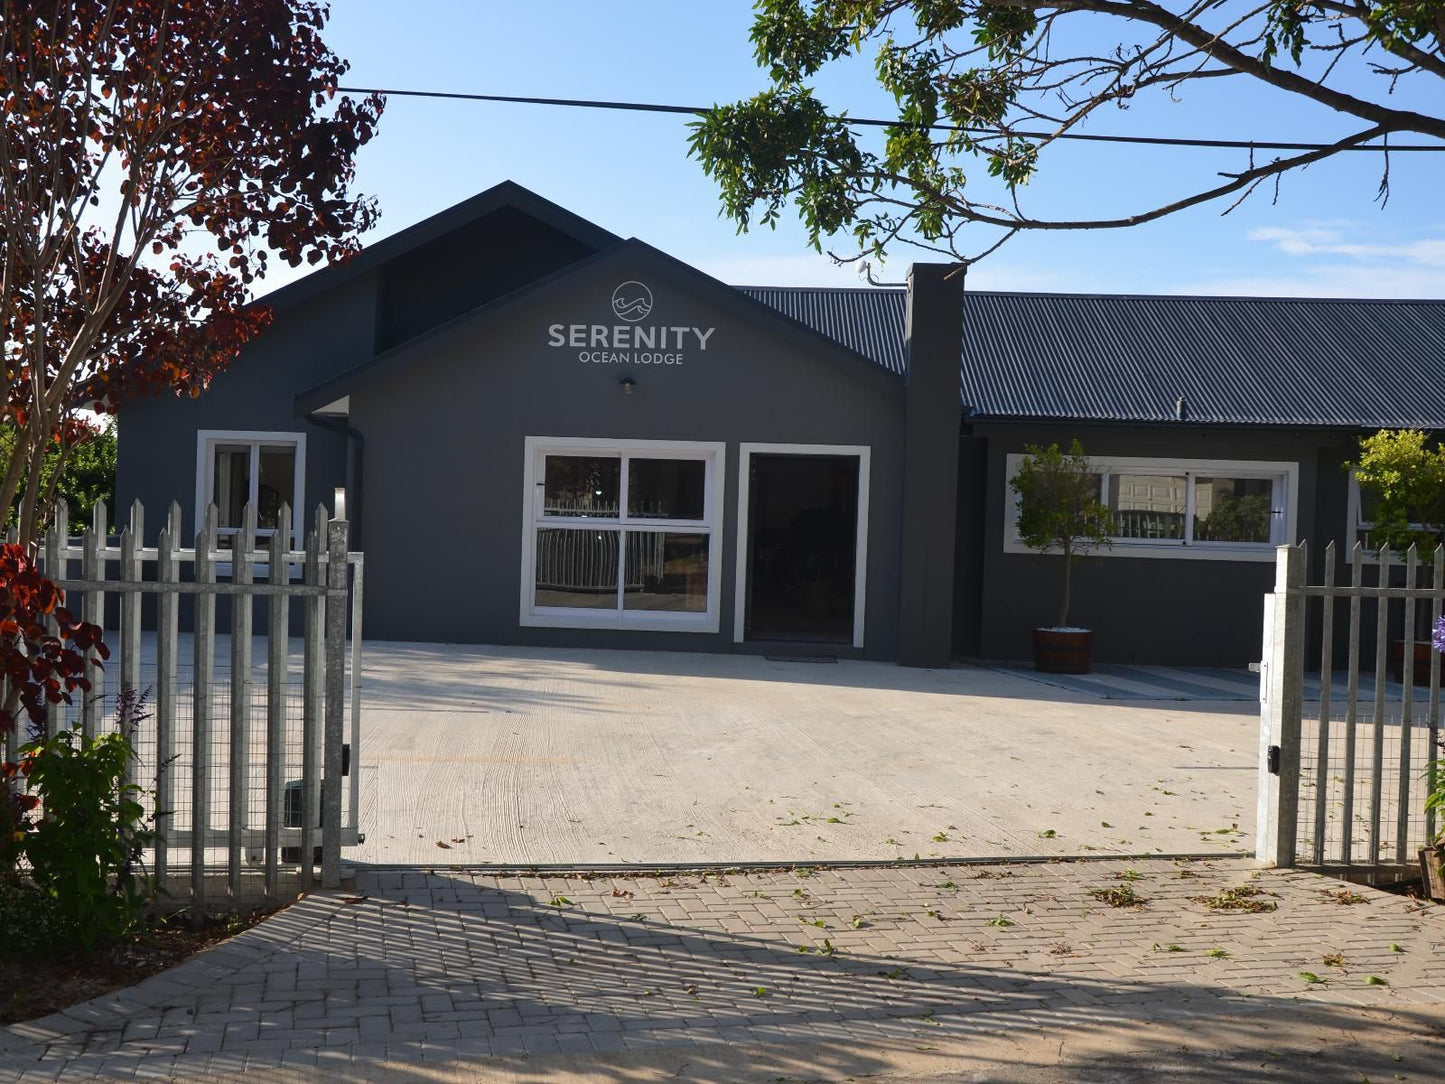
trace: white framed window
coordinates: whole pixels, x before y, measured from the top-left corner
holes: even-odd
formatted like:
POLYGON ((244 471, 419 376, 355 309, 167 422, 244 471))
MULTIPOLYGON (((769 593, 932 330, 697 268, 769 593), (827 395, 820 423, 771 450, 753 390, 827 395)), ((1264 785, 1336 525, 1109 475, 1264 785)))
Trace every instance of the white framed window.
MULTIPOLYGON (((1285 462, 1090 456, 1099 469, 1100 501, 1113 512, 1117 532, 1111 546, 1094 551, 1104 556, 1183 558, 1197 560, 1274 561, 1274 548, 1295 540, 1297 513, 1298 463, 1285 462)), ((1005 485, 1005 552, 1032 553, 1019 538, 1017 528, 1017 496, 1010 485, 1005 485)), ((1006 457, 1008 481, 1016 476, 1025 455, 1013 452, 1006 457)))
MULTIPOLYGON (((1343 560, 1348 561, 1351 549, 1357 541, 1363 544, 1362 560, 1366 563, 1378 563, 1381 540, 1373 535, 1376 525, 1373 513, 1378 504, 1377 496, 1361 488, 1355 470, 1350 468, 1348 477, 1347 522, 1344 536, 1345 548, 1343 560)), ((1411 522, 1408 528, 1425 532, 1429 530, 1424 523, 1411 522)), ((1394 560, 1403 560, 1403 551, 1395 551, 1394 560)), ((1428 560, 1427 555, 1421 554, 1421 561, 1428 560)))
POLYGON ((213 503, 217 506, 218 548, 231 549, 241 528, 243 512, 248 503, 255 509, 257 539, 268 539, 278 530, 287 531, 292 549, 300 549, 300 526, 304 509, 305 434, 294 432, 265 432, 218 430, 198 431, 195 522, 198 530, 206 504, 213 503), (291 523, 280 523, 280 509, 283 503, 291 505, 291 523))
POLYGON ((525 440, 520 621, 523 626, 717 633, 719 618, 724 443, 625 441, 528 436, 525 440))

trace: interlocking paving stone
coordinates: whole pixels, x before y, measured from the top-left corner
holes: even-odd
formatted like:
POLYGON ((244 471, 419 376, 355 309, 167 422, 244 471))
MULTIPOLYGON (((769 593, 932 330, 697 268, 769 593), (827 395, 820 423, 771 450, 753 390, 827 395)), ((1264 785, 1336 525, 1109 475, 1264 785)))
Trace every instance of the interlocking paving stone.
POLYGON ((234 940, 139 986, 0 1033, 0 1079, 163 1077, 299 1066, 320 1072, 400 1061, 626 1051, 674 1044, 884 1041, 1062 1021, 1095 1023, 1268 1009, 1299 1003, 1386 1008, 1445 999, 1445 910, 1363 887, 1366 903, 1344 907, 1323 892, 1334 884, 1310 874, 1259 869, 1244 859, 1131 861, 1141 908, 1114 908, 1088 894, 1090 889, 1124 883, 1125 861, 1102 861, 996 867, 954 866, 654 876, 501 877, 484 873, 361 871, 346 893, 316 893, 234 940), (1212 910, 1195 900, 1247 882, 1269 893, 1278 910, 1258 914, 1212 910), (1326 980, 1309 985, 1302 970, 1326 980))

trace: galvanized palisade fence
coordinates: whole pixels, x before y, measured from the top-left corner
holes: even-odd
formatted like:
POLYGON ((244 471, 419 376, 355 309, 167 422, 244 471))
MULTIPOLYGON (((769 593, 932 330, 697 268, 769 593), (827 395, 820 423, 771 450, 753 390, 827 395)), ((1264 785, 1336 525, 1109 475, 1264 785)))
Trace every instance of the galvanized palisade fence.
POLYGON ((1427 570, 1413 546, 1400 562, 1386 547, 1370 562, 1359 542, 1350 553, 1348 584, 1338 584, 1335 545, 1325 548, 1322 584, 1308 585, 1306 545, 1279 547, 1274 594, 1266 596, 1262 674, 1257 858, 1283 866, 1308 866, 1370 881, 1401 876, 1414 869, 1417 851, 1435 837, 1434 814, 1425 810, 1426 778, 1439 756, 1441 661, 1421 623, 1435 628, 1445 608, 1445 545, 1436 549, 1427 570), (1318 677, 1310 673, 1307 627, 1319 635, 1318 677), (1362 640, 1372 635, 1374 645, 1362 652, 1362 640), (1335 662, 1344 654, 1343 673, 1335 662))
MULTIPOLYGON (((153 692, 145 724, 136 728, 135 780, 146 788, 157 831, 150 867, 162 891, 196 908, 248 902, 258 894, 271 901, 312 885, 318 844, 323 887, 339 885, 341 847, 358 841, 359 772, 343 770, 349 699, 351 752, 358 752, 360 654, 363 557, 347 550, 348 524, 317 506, 302 551, 291 551, 289 531, 276 529, 260 549, 250 506, 229 550, 218 546, 217 510, 207 507, 192 548, 182 546, 180 507, 173 503, 154 548, 144 547, 144 511, 137 501, 116 545, 109 544, 104 506, 97 503, 90 531, 72 540, 62 509, 42 545, 43 569, 67 594, 67 603, 84 621, 104 623, 107 595, 118 596, 119 631, 105 634, 112 658, 103 668, 86 665, 94 690, 77 707, 53 706, 46 724, 50 734, 74 724, 89 735, 116 726, 120 691, 153 692), (217 600, 229 597, 229 675, 217 680, 217 600), (293 599, 303 607, 299 681, 294 681, 289 634, 293 599), (264 599, 267 624, 262 675, 252 651, 256 599, 264 599), (190 598, 189 681, 183 671, 182 602, 190 598), (154 636, 142 634, 142 596, 156 595, 154 636), (224 896, 206 883, 224 868, 224 896), (348 688, 348 600, 352 635, 348 688), (342 801, 346 774, 350 775, 349 801, 342 801), (287 782, 287 767, 297 768, 298 780, 287 782), (78 559, 80 577, 69 574, 78 559)), ((283 504, 276 522, 290 524, 290 509, 283 504)))

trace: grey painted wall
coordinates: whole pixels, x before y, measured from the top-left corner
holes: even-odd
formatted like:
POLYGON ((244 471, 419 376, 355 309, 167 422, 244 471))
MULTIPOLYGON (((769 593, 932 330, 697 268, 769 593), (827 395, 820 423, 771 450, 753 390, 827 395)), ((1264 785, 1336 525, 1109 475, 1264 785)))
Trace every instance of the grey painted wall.
POLYGON ((739 442, 859 444, 872 447, 865 655, 886 660, 895 656, 903 419, 902 382, 865 362, 842 355, 820 341, 778 333, 767 312, 724 305, 690 275, 668 276, 655 260, 639 266, 624 252, 541 289, 498 315, 448 329, 404 365, 351 392, 352 422, 366 437, 367 635, 395 639, 732 651, 739 442), (727 442, 724 519, 714 541, 722 561, 721 626, 717 634, 521 628, 519 622, 524 450, 527 435, 727 442), (615 285, 638 278, 651 286, 656 306, 644 323, 716 329, 704 351, 689 346, 681 366, 583 364, 576 349, 548 347, 549 324, 617 324, 609 303, 615 285), (637 381, 631 396, 618 385, 624 375, 637 381))
POLYGON ((121 509, 138 497, 147 508, 147 536, 153 541, 171 499, 181 503, 186 537, 192 539, 197 529, 195 503, 197 431, 208 429, 297 432, 306 434, 306 473, 304 499, 310 510, 321 500, 330 508, 333 488, 345 480, 346 450, 344 437, 311 427, 293 415, 292 398, 296 390, 318 382, 371 356, 374 335, 376 279, 366 274, 318 296, 305 305, 279 311, 271 328, 247 347, 234 364, 194 401, 167 396, 131 400, 124 404, 120 417, 117 490, 121 509))
MULTIPOLYGON (((988 441, 983 490, 960 507, 973 506, 984 530, 981 590, 972 638, 984 658, 1023 659, 1031 657, 1031 629, 1054 622, 1063 564, 1057 555, 1004 553, 1006 455, 1023 451, 1027 443, 1065 445, 1077 435, 1089 455, 1146 456, 1296 462, 1299 466, 1297 531, 1300 538, 1343 536, 1345 476, 1338 468, 1352 446, 1345 435, 1328 431, 1204 428, 1183 423, 1178 428, 986 423, 974 424, 972 434, 988 441)), ((1095 630, 1095 657, 1097 661, 1237 666, 1258 660, 1264 596, 1274 583, 1274 563, 1145 558, 1112 555, 1084 558, 1075 564, 1072 621, 1095 630)))

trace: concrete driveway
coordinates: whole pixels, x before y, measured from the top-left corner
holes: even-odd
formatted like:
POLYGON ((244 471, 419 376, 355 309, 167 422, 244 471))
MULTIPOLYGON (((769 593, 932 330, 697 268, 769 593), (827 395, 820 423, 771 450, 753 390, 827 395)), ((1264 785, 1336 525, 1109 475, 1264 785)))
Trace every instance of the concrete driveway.
POLYGON ((973 666, 926 672, 867 662, 817 663, 702 654, 367 643, 364 658, 361 824, 368 840, 347 857, 373 863, 606 863, 767 862, 1107 853, 1218 853, 1252 849, 1257 708, 1251 701, 1121 701, 973 666))

